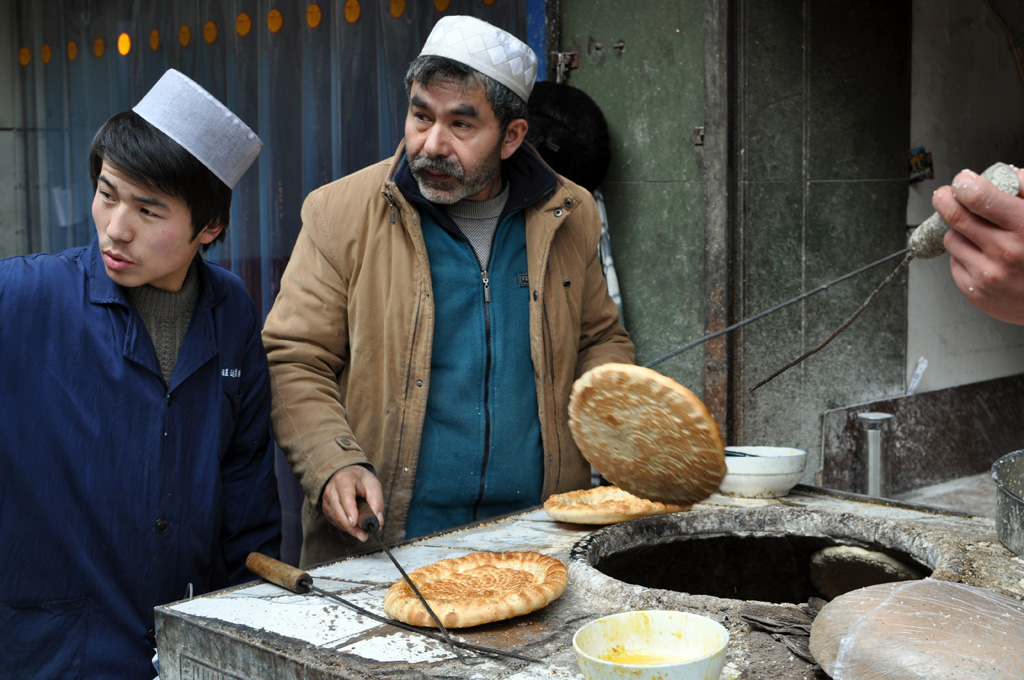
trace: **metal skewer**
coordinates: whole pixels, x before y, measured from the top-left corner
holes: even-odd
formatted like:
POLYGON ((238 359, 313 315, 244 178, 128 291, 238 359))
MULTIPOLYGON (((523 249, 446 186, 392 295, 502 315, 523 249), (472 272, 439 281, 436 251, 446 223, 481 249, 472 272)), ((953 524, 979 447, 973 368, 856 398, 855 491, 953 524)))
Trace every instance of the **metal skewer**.
MULTIPOLYGON (((927 259, 935 257, 945 252, 943 237, 950 227, 939 214, 935 213, 916 228, 911 234, 906 248, 867 265, 742 321, 688 343, 644 365, 649 368, 692 347, 741 327, 786 307, 889 260, 904 256, 904 260, 896 268, 869 296, 842 325, 815 347, 756 384, 750 391, 752 392, 823 348, 844 330, 876 299, 883 289, 905 269, 914 258, 927 259)), ((1019 195, 1021 186, 1016 169, 1003 163, 996 163, 981 173, 981 177, 990 181, 996 188, 1010 195, 1019 195)))
POLYGON ((909 247, 868 264, 831 281, 805 292, 800 295, 732 325, 714 332, 692 341, 646 364, 645 367, 650 368, 691 348, 719 336, 737 329, 762 318, 813 295, 826 290, 832 286, 855 276, 888 261, 906 255, 909 251, 909 247))
POLYGON ((415 594, 426 611, 435 623, 456 656, 463 664, 472 665, 482 663, 483 659, 470 659, 461 654, 451 638, 446 628, 442 623, 416 585, 393 555, 390 550, 379 537, 380 523, 364 498, 359 498, 357 504, 359 516, 357 522, 360 528, 374 539, 398 570, 405 582, 415 594))
POLYGON ((441 642, 446 642, 456 647, 480 653, 507 657, 529 662, 538 662, 539 660, 528 656, 451 639, 447 640, 438 634, 376 614, 333 593, 315 586, 312 578, 307 572, 260 553, 249 553, 246 564, 249 570, 266 580, 297 594, 306 594, 310 592, 333 600, 362 616, 378 622, 396 627, 441 642))
MULTIPOLYGON (((891 274, 881 283, 846 321, 815 347, 766 378, 757 383, 750 391, 752 392, 795 365, 822 349, 844 330, 876 299, 883 289, 903 271, 915 257, 926 259, 934 258, 945 252, 944 237, 950 227, 938 213, 934 213, 912 232, 908 240, 909 247, 893 256, 909 253, 891 274)), ((1002 163, 996 163, 981 173, 981 177, 987 179, 997 188, 1005 193, 1016 196, 1020 191, 1020 182, 1016 170, 1010 166, 1002 163)))
POLYGON ((885 287, 901 273, 909 264, 914 257, 914 253, 910 252, 908 248, 895 254, 898 255, 906 253, 906 256, 893 272, 882 281, 869 296, 855 311, 848 319, 815 347, 776 371, 756 384, 750 391, 750 393, 822 349, 858 318, 863 311, 875 300, 885 287))

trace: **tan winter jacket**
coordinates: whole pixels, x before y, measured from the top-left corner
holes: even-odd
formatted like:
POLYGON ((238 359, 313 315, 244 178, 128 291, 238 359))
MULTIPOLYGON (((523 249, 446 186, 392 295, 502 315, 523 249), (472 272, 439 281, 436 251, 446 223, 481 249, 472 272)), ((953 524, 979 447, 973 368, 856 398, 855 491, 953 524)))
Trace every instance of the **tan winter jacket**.
MULTIPOLYGON (((430 272, 418 212, 398 191, 392 179, 405 151, 402 143, 395 156, 312 191, 302 207, 302 226, 263 333, 271 367, 274 432, 304 490, 302 565, 317 563, 355 551, 360 544, 329 524, 318 508, 324 487, 335 471, 352 464, 371 463, 381 481, 385 499, 384 541, 391 542, 402 539, 416 473, 419 446, 429 387, 434 319, 430 272)), ((634 362, 634 347, 620 323, 617 308, 608 295, 598 255, 600 220, 592 196, 584 189, 561 177, 554 192, 525 210, 529 282, 533 290, 530 311, 530 334, 544 450, 543 497, 589 486, 589 467, 572 440, 568 427, 567 408, 572 382, 589 368, 608 362, 634 362)))

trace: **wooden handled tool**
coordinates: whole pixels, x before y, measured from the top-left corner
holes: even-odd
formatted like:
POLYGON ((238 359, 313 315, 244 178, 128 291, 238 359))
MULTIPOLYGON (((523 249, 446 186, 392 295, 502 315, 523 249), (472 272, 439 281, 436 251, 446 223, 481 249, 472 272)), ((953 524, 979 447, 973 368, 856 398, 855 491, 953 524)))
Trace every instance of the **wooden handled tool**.
MULTIPOLYGON (((331 592, 322 589, 314 585, 312 578, 307 572, 260 553, 253 552, 248 555, 246 565, 250 571, 268 581, 297 594, 306 594, 311 592, 317 595, 331 599, 361 615, 377 622, 394 626, 452 646, 476 652, 512 658, 529 662, 536 662, 540 660, 528 656, 451 639, 420 628, 373 613, 331 592)), ((456 651, 456 656, 462 660, 463 656, 456 651)), ((474 659, 477 664, 483 661, 474 659)))
MULTIPOLYGON (((869 296, 854 312, 847 320, 816 346, 759 382, 750 391, 752 392, 776 377, 822 349, 851 324, 883 290, 894 279, 907 267, 914 258, 929 259, 941 255, 945 250, 943 239, 950 227, 937 212, 914 229, 908 240, 908 248, 897 254, 908 253, 897 267, 869 296)), ((996 188, 1011 195, 1018 195, 1020 191, 1020 182, 1016 170, 1010 166, 1002 163, 996 163, 982 172, 981 176, 993 183, 996 188)))
MULTIPOLYGON (((650 368, 708 340, 730 332, 825 290, 838 283, 885 262, 899 257, 903 258, 895 270, 883 281, 845 322, 815 347, 759 382, 752 388, 752 392, 823 348, 851 324, 898 274, 907 267, 912 259, 924 259, 933 258, 945 252, 943 237, 950 226, 936 213, 916 227, 910 235, 907 248, 894 253, 755 315, 690 342, 646 364, 650 368)), ((1016 195, 1020 192, 1019 178, 1013 167, 998 162, 980 174, 1007 194, 1016 195)))
POLYGON ((260 553, 251 552, 246 559, 246 567, 253 573, 266 580, 298 594, 307 594, 313 587, 313 579, 307 572, 260 553))

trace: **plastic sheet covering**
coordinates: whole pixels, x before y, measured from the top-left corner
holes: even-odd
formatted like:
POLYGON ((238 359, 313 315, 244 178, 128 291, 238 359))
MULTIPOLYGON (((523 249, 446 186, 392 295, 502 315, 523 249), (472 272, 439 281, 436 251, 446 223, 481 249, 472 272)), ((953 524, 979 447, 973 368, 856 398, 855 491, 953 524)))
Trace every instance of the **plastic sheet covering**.
POLYGON ((939 678, 962 680, 1020 680, 1024 675, 1024 604, 1014 598, 983 588, 929 579, 876 585, 852 591, 833 600, 822 609, 811 628, 810 650, 823 669, 835 680, 932 680, 939 678))

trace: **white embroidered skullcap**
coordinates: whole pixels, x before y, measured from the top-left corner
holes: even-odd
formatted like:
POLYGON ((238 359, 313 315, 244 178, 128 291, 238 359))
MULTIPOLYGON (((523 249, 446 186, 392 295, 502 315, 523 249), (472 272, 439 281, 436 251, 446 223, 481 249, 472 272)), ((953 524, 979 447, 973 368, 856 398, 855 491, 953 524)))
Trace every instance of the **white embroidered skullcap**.
POLYGON ((229 187, 233 188, 261 151, 263 143, 253 131, 223 104, 195 82, 177 70, 169 69, 133 109, 141 117, 183 147, 229 187))
POLYGON ((428 37, 420 54, 445 57, 466 65, 496 80, 507 87, 524 100, 528 100, 537 76, 537 57, 530 47, 509 33, 475 17, 451 15, 439 20, 428 37))

